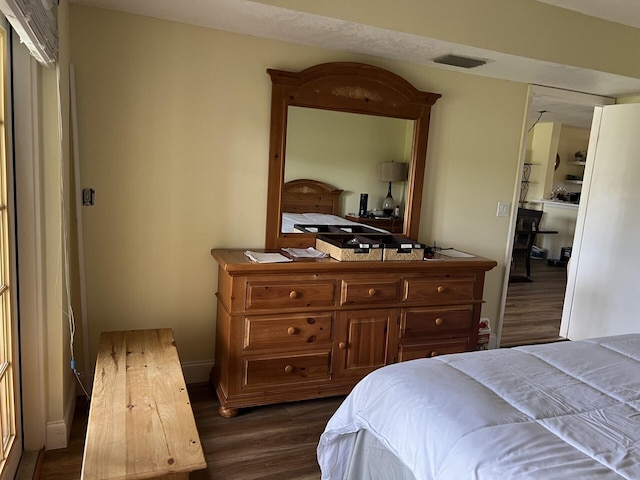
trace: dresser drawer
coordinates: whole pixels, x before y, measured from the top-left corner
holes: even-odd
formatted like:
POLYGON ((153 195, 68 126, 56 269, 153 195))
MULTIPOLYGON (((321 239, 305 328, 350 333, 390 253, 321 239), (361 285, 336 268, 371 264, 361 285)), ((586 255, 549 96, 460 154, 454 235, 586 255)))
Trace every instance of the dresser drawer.
POLYGON ((400 345, 398 362, 413 360, 421 358, 432 358, 441 355, 456 353, 461 353, 467 351, 467 343, 466 339, 461 339, 449 342, 432 342, 421 344, 400 345))
POLYGON ((302 383, 300 382, 329 380, 331 351, 326 351, 305 355, 275 356, 266 357, 250 356, 244 357, 243 378, 243 386, 248 388, 257 386, 302 383))
POLYGON ((400 338, 416 338, 429 337, 441 335, 448 335, 453 336, 458 335, 468 335, 472 327, 473 313, 472 306, 460 308, 413 309, 404 311, 402 315, 400 338))
POLYGON ((363 278, 344 278, 341 282, 341 297, 340 301, 342 305, 368 305, 380 303, 395 303, 399 301, 399 279, 382 280, 379 278, 373 278, 369 279, 363 278))
POLYGON ((279 347, 303 348, 314 346, 322 342, 329 342, 331 337, 333 318, 333 313, 319 313, 265 316, 245 317, 244 334, 244 349, 248 350, 279 347))
POLYGON ((286 309, 331 306, 335 304, 334 296, 335 288, 335 281, 299 283, 293 282, 275 283, 277 282, 252 282, 247 282, 246 301, 246 310, 273 309, 286 309))
POLYGON ((403 301, 408 302, 425 302, 431 304, 444 304, 457 301, 468 301, 474 299, 474 291, 475 281, 474 277, 434 277, 432 278, 406 278, 404 281, 404 296, 403 301))

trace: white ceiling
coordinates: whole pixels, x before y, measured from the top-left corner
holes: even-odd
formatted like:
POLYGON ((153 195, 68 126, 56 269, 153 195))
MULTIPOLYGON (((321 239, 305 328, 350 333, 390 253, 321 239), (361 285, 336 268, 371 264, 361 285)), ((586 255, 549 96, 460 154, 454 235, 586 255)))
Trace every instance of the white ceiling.
MULTIPOLYGON (((456 44, 419 36, 273 6, 248 0, 104 0, 70 0, 71 2, 254 36, 391 59, 479 75, 612 97, 640 94, 640 79, 557 64, 456 44), (490 60, 487 64, 476 70, 466 70, 432 63, 432 59, 443 54, 455 54, 490 60)), ((640 28, 640 0, 538 0, 543 2, 640 28)), ((590 127, 592 108, 563 108, 556 101, 548 105, 539 101, 535 109, 547 111, 540 121, 554 121, 586 128, 590 127)))

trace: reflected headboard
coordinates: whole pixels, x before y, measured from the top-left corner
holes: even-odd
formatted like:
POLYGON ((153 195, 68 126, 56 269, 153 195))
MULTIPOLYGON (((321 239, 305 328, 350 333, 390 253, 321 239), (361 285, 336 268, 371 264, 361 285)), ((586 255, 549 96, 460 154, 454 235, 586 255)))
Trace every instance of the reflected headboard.
POLYGON ((282 212, 297 213, 323 213, 327 214, 340 215, 340 196, 343 191, 323 182, 307 179, 298 179, 284 183, 282 195, 282 212))

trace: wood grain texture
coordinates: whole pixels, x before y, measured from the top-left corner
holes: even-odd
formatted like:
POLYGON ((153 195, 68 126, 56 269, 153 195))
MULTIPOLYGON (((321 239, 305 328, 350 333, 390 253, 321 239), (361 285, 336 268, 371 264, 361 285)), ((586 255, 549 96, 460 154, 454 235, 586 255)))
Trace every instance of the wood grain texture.
MULTIPOLYGON (((206 457, 207 469, 191 473, 190 480, 235 480, 239 479, 290 480, 320 480, 320 474, 316 459, 317 442, 326 423, 344 398, 336 397, 243 409, 238 417, 231 419, 222 418, 218 412, 220 404, 211 385, 189 385, 189 395, 206 457)), ((566 279, 564 269, 546 266, 546 261, 533 260, 532 265, 532 282, 509 285, 502 345, 530 343, 557 339, 566 279)), ((68 448, 46 452, 40 469, 41 475, 33 480, 78 480, 80 475, 87 411, 86 401, 81 396, 78 400, 68 448)), ((423 347, 413 357, 407 346, 402 360, 423 357, 423 347)), ((441 345, 437 353, 447 353, 446 345, 441 345)))
POLYGON ((296 213, 309 213, 313 212, 331 214, 338 216, 340 215, 340 196, 343 190, 337 189, 328 184, 314 180, 306 179, 298 179, 284 183, 282 194, 282 211, 296 213))
POLYGON ((85 447, 82 475, 83 480, 162 478, 185 478, 183 474, 206 467, 198 434, 171 329, 104 332, 100 338, 85 447))
POLYGON ((508 286, 502 333, 501 347, 507 347, 535 343, 542 343, 561 340, 559 332, 566 285, 566 271, 564 267, 549 266, 546 260, 531 259, 531 282, 512 283, 508 286))
POLYGON ((270 144, 265 247, 271 249, 289 247, 312 246, 315 242, 313 234, 281 234, 281 214, 284 210, 282 195, 286 158, 286 131, 288 106, 296 106, 414 120, 413 139, 406 191, 405 219, 403 232, 407 237, 414 238, 418 236, 431 107, 442 95, 434 93, 420 91, 404 79, 389 71, 370 65, 347 62, 337 62, 317 65, 298 72, 291 72, 268 69, 272 82, 270 144))
POLYGON ((411 311, 414 328, 417 322, 441 322, 426 335, 416 338, 410 329, 403 334, 403 348, 414 358, 421 349, 424 356, 432 356, 441 352, 475 350, 485 271, 495 267, 495 262, 480 257, 443 259, 435 262, 418 261, 370 262, 293 261, 283 265, 248 263, 245 255, 237 256, 238 251, 214 249, 212 254, 219 264, 218 314, 216 324, 216 358, 212 378, 222 405, 221 415, 232 416, 237 408, 347 394, 361 378, 375 369, 398 360, 399 320, 411 311), (464 309, 463 314, 454 314, 451 309, 464 309))
MULTIPOLYGON (((207 469, 190 473, 190 480, 254 480, 320 480, 320 472, 316 459, 316 449, 319 438, 327 422, 345 397, 337 397, 243 409, 238 417, 231 419, 222 418, 218 413, 219 403, 211 386, 207 384, 189 385, 189 394, 201 441, 206 455, 207 469)), ((88 410, 85 398, 78 398, 75 416, 68 449, 45 451, 40 475, 33 480, 79 480, 88 410)))

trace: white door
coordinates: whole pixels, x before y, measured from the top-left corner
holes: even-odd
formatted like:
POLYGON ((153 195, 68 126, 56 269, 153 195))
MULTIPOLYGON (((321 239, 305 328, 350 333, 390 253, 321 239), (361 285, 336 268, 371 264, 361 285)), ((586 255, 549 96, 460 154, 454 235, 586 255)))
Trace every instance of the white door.
POLYGON ((593 337, 640 332, 640 317, 638 313, 640 267, 640 103, 596 107, 588 149, 587 160, 568 280, 560 334, 574 340, 593 337))

